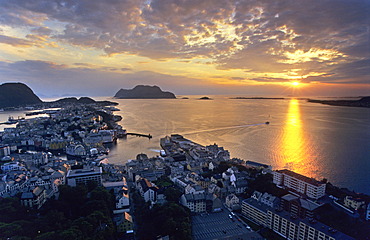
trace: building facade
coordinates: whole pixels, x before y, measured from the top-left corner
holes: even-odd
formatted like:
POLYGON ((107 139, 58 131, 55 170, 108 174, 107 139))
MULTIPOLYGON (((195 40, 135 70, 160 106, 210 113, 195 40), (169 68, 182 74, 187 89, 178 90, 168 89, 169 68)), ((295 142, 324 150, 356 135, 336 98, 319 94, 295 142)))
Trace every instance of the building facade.
POLYGON ((273 172, 273 183, 279 186, 285 187, 289 189, 293 190, 298 193, 303 194, 312 199, 319 199, 325 195, 326 184, 318 181, 312 178, 307 177, 286 169, 273 172))
POLYGON ((94 168, 84 169, 77 169, 69 170, 66 177, 68 185, 74 187, 81 184, 85 185, 90 184, 96 184, 99 186, 103 185, 102 184, 102 175, 101 177, 102 172, 102 168, 100 167, 92 167, 94 168))

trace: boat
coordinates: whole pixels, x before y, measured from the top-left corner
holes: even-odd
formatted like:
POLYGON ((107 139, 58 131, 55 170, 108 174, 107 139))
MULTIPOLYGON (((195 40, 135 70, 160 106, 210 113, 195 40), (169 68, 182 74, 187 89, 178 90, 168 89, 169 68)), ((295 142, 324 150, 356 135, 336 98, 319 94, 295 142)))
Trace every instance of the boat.
POLYGON ((268 121, 265 122, 266 126, 267 125, 271 123, 268 121))
POLYGON ((9 116, 8 119, 8 121, 3 124, 14 124, 18 122, 19 121, 15 119, 11 116, 9 116))
POLYGON ((167 155, 165 151, 164 150, 160 150, 160 154, 162 157, 166 157, 167 155))

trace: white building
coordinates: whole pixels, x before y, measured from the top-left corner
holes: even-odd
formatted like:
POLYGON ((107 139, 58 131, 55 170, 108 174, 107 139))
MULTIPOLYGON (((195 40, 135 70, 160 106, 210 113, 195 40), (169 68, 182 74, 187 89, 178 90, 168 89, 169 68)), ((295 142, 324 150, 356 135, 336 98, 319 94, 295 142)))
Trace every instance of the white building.
POLYGON ((307 177, 286 169, 282 170, 278 170, 273 172, 273 183, 280 186, 293 190, 297 192, 305 195, 310 198, 315 199, 319 199, 325 195, 326 184, 318 181, 312 178, 307 177))
POLYGON ((293 218, 287 211, 276 211, 265 204, 262 203, 253 198, 249 198, 242 202, 242 214, 247 218, 257 224, 268 228, 287 239, 292 240, 354 240, 353 238, 312 219, 305 219, 293 218))
POLYGON ((102 185, 102 178, 101 176, 102 172, 102 168, 100 167, 92 167, 94 168, 84 169, 77 169, 69 170, 66 177, 67 181, 67 184, 73 187, 78 186, 76 185, 82 184, 86 185, 90 183, 94 183, 98 185, 98 186, 102 185))

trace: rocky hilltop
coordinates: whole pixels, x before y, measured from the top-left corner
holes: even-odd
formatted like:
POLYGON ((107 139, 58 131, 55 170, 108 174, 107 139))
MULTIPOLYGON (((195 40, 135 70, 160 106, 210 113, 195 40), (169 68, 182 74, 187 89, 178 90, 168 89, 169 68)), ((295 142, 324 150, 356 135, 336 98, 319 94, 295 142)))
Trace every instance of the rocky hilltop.
POLYGON ((116 98, 123 99, 159 99, 176 98, 176 97, 173 93, 169 92, 164 92, 157 86, 138 85, 131 89, 121 89, 116 93, 114 97, 116 98))
POLYGON ((361 99, 357 100, 319 100, 309 99, 308 102, 319 103, 328 105, 341 106, 357 107, 361 107, 370 108, 370 96, 366 97, 362 97, 361 99))
POLYGON ((38 104, 42 103, 42 102, 39 97, 35 95, 33 91, 26 85, 22 83, 5 83, 0 85, 0 108, 16 107, 21 106, 36 104, 38 104))

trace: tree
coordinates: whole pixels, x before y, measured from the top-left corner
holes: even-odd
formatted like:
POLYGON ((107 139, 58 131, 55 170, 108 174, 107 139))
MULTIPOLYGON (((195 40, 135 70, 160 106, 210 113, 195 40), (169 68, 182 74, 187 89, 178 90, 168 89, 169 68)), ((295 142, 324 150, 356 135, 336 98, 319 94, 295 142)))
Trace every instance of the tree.
POLYGON ((180 198, 182 194, 182 192, 177 189, 173 187, 168 187, 170 188, 165 189, 164 194, 167 201, 172 202, 178 203, 180 198))

